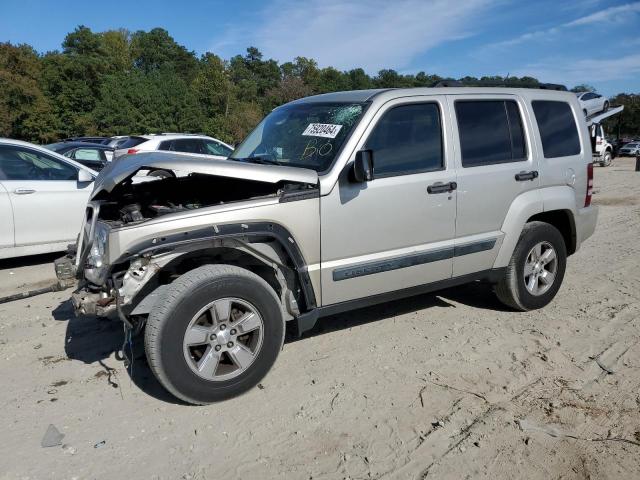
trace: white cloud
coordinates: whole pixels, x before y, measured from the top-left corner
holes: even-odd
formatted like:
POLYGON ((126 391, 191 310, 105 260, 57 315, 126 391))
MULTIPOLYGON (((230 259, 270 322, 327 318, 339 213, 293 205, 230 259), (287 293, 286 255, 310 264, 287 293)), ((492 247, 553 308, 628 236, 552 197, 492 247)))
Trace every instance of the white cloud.
POLYGON ((634 77, 640 74, 640 54, 632 54, 623 57, 612 59, 604 59, 600 58, 573 60, 565 58, 554 58, 528 65, 512 73, 517 76, 531 75, 542 81, 572 85, 584 83, 591 83, 625 79, 634 77))
POLYGON ((631 15, 640 12, 640 2, 632 3, 608 8, 580 18, 565 24, 566 27, 589 25, 595 23, 609 22, 623 20, 627 19, 631 15))
MULTIPOLYGON (((447 0, 308 0, 304 1, 286 0, 275 0, 262 14, 262 24, 249 35, 237 38, 237 44, 254 44, 267 56, 282 61, 291 60, 297 56, 304 56, 316 59, 320 66, 333 66, 339 69, 362 67, 371 73, 383 68, 404 68, 417 56, 447 41, 467 37, 478 23, 479 15, 487 10, 493 0, 469 0, 458 2, 447 0)), ((225 43, 230 42, 228 35, 235 36, 232 32, 227 32, 225 43)))
POLYGON ((529 41, 552 36, 562 32, 568 28, 597 24, 620 22, 628 21, 634 18, 637 13, 640 13, 640 2, 635 2, 614 7, 610 7, 551 28, 526 33, 512 39, 492 44, 491 47, 500 47, 511 46, 529 41))

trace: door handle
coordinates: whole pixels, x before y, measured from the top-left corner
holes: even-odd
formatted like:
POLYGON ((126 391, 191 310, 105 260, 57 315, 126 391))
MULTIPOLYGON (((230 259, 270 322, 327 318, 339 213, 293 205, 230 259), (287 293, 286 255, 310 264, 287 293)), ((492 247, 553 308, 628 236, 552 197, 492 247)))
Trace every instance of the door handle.
POLYGON ((438 182, 427 187, 427 191, 429 194, 448 193, 453 191, 457 189, 457 183, 455 182, 444 183, 438 182))
POLYGON ((22 195, 35 193, 36 190, 32 189, 22 188, 18 188, 14 190, 14 193, 18 195, 22 195))
POLYGON ((523 171, 516 174, 515 175, 515 180, 518 181, 526 181, 531 180, 531 181, 538 177, 538 171, 531 171, 527 172, 523 171))

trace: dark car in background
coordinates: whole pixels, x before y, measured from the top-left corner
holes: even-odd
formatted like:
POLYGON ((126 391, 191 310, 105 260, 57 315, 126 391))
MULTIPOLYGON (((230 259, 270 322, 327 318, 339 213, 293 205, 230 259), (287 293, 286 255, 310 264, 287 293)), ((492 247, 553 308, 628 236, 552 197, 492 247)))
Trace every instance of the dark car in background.
POLYGON ((620 156, 621 155, 620 150, 625 147, 628 143, 633 142, 632 138, 625 137, 621 137, 619 138, 615 138, 610 140, 610 144, 611 144, 613 149, 614 157, 620 156))
POLYGON ((93 143, 89 143, 82 141, 65 141, 46 145, 43 147, 72 159, 83 165, 96 171, 101 170, 109 162, 113 160, 114 148, 107 145, 93 143))
POLYGON ((65 142, 78 142, 98 144, 104 144, 108 143, 111 139, 111 137, 97 136, 77 136, 75 137, 69 137, 62 140, 65 142))
POLYGON ((120 135, 116 136, 105 137, 101 136, 92 136, 70 137, 60 141, 63 142, 83 142, 95 144, 100 144, 112 147, 115 149, 120 148, 120 146, 126 143, 129 143, 133 137, 126 135, 120 135))
POLYGON ((620 148, 619 153, 622 156, 640 156, 640 141, 631 141, 620 148))

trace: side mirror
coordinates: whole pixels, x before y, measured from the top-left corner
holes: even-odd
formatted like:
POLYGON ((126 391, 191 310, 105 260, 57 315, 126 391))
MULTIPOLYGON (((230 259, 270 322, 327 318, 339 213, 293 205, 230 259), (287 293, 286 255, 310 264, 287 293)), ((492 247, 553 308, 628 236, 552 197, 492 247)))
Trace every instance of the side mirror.
POLYGON ((78 169, 78 174, 77 181, 81 183, 93 182, 94 180, 93 176, 90 173, 83 169, 78 169))
POLYGON ((374 179, 374 171, 373 154, 372 150, 359 150, 356 154, 351 173, 352 180, 357 183, 363 183, 374 179))

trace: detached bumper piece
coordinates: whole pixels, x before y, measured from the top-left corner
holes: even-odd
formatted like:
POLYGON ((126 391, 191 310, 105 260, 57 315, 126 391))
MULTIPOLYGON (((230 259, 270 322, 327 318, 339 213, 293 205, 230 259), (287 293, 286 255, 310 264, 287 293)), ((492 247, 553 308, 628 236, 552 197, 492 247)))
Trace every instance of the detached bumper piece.
POLYGON ((76 282, 75 253, 75 249, 70 248, 68 253, 64 256, 59 258, 54 261, 54 265, 57 279, 58 279, 58 283, 61 288, 67 288, 75 286, 76 282))
POLYGON ((103 292, 91 292, 85 289, 79 289, 72 293, 71 298, 76 316, 85 315, 95 315, 104 318, 116 310, 116 303, 114 298, 109 296, 103 292))

